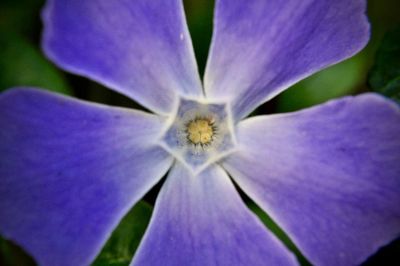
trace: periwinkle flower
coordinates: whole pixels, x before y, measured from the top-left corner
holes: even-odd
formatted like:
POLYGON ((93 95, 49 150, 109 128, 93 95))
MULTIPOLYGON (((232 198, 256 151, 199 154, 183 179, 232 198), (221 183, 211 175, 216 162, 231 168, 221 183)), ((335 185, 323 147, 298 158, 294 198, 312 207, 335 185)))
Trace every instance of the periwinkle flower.
POLYGON ((217 0, 214 22, 214 32, 204 80, 204 89, 198 74, 181 0, 49 0, 43 14, 44 26, 43 47, 50 59, 68 71, 88 77, 137 101, 153 113, 89 103, 35 89, 24 88, 7 91, 0 96, 0 234, 24 247, 41 265, 88 265, 96 256, 122 217, 169 171, 167 178, 157 199, 151 221, 131 265, 297 265, 296 259, 243 203, 230 178, 281 226, 307 258, 315 265, 353 265, 361 263, 381 246, 400 235, 400 108, 390 101, 371 93, 332 101, 303 111, 277 115, 265 115, 243 119, 255 108, 298 81, 321 69, 353 55, 367 43, 369 33, 364 0, 217 0))

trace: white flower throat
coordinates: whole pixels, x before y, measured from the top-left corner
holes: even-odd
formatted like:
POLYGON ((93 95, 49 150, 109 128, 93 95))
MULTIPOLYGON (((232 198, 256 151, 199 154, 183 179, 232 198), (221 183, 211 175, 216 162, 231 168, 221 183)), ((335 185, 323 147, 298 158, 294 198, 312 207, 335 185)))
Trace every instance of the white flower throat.
POLYGON ((198 172, 205 168, 211 163, 218 161, 234 150, 235 142, 233 128, 229 108, 227 104, 223 103, 204 103, 199 101, 182 98, 180 98, 178 107, 170 121, 169 125, 163 134, 160 141, 160 145, 186 166, 193 172, 198 172))

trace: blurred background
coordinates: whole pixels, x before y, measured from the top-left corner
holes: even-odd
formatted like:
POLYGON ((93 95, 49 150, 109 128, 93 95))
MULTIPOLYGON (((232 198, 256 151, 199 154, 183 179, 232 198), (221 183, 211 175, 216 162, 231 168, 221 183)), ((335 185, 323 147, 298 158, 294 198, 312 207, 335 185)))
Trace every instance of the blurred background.
MULTIPOLYGON (((400 0, 368 0, 368 15, 372 26, 371 39, 367 47, 360 53, 345 61, 320 72, 295 85, 271 101, 257 109, 253 114, 294 111, 346 95, 351 95, 369 91, 377 91, 400 102, 400 0)), ((42 27, 40 15, 44 0, 0 0, 0 92, 16 86, 29 85, 88 100, 112 105, 141 108, 138 104, 89 80, 62 71, 47 60, 40 47, 40 40, 42 27)), ((128 265, 149 220, 155 196, 160 184, 148 194, 144 200, 135 206, 122 222, 93 265, 128 265)), ((212 32, 213 0, 184 0, 188 23, 192 37, 200 72, 204 72, 212 32)), ((24 251, 5 239, 0 238, 0 265, 35 265, 34 261, 24 251)), ((400 239, 381 249, 363 265, 400 265, 400 239)), ((288 247, 294 251, 303 265, 310 265, 281 229, 246 196, 242 195, 248 205, 278 237, 282 239, 288 247)))

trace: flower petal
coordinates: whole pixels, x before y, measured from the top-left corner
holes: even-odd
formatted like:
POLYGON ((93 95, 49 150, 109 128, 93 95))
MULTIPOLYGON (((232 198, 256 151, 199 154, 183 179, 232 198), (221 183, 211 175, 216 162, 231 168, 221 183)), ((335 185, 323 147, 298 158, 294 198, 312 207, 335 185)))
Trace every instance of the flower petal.
POLYGON ((265 229, 260 221, 245 206, 225 172, 219 166, 212 166, 197 176, 192 176, 188 170, 178 163, 172 169, 158 197, 150 224, 134 259, 133 265, 267 265, 297 265, 294 257, 279 241, 265 229))
POLYGON ((44 49, 48 56, 61 67, 74 73, 86 76, 130 97, 152 110, 160 113, 170 111, 177 93, 192 96, 202 95, 202 90, 190 37, 186 24, 181 0, 138 0, 134 1, 126 0, 113 1, 105 0, 93 0, 89 1, 75 0, 49 0, 43 15, 45 29, 43 41, 44 49))
POLYGON ((239 124, 237 137, 241 149, 224 162, 224 166, 243 190, 271 215, 288 234, 308 259, 315 265, 358 265, 381 246, 394 239, 400 232, 400 210, 398 206, 400 199, 400 109, 394 104, 374 94, 367 94, 353 98, 349 97, 296 113, 256 117, 244 121, 239 124))
POLYGON ((161 149, 154 146, 152 142, 159 133, 162 123, 157 117, 142 112, 87 103, 37 90, 20 89, 7 92, 0 96, 0 151, 2 158, 0 163, 0 233, 5 237, 15 241, 32 254, 40 265, 87 265, 93 260, 112 231, 124 215, 165 173, 172 163, 170 157, 161 149))
POLYGON ((353 55, 365 45, 369 36, 369 27, 365 16, 366 0, 286 0, 253 1, 239 0, 234 1, 226 0, 218 0, 214 20, 214 34, 205 75, 205 89, 208 97, 217 98, 227 98, 232 101, 236 121, 245 116, 260 104, 266 101, 298 81, 323 68, 338 62, 353 55))

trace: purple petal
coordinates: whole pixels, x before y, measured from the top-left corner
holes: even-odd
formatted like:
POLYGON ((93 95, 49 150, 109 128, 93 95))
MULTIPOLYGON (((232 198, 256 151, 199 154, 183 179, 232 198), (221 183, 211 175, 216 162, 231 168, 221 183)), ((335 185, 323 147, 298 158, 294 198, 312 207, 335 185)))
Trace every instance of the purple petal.
POLYGON ((43 44, 45 51, 50 58, 61 67, 74 73, 86 76, 130 97, 152 110, 158 112, 167 112, 171 110, 176 93, 192 96, 201 95, 202 91, 190 38, 184 16, 182 1, 178 0, 121 0, 117 1, 103 0, 84 1, 80 0, 49 0, 43 15, 45 29, 44 33, 43 44))
POLYGON ((171 158, 162 150, 153 145, 152 141, 158 135, 162 125, 161 121, 155 116, 136 111, 87 103, 37 90, 20 89, 7 92, 0 96, 0 153, 2 157, 0 164, 0 234, 16 242, 32 254, 40 265, 78 266, 87 265, 93 260, 112 231, 124 215, 165 173, 171 164, 171 158))
POLYGON ((247 209, 226 173, 220 167, 214 166, 204 171, 197 176, 192 176, 189 171, 180 164, 176 164, 169 175, 158 197, 151 222, 132 264, 133 265, 234 265, 297 265, 294 257, 272 234, 267 231, 259 220, 247 209))
POLYGON ((243 190, 271 215, 288 234, 304 254, 314 265, 358 265, 379 248, 400 234, 400 163, 400 109, 394 104, 374 94, 366 94, 358 97, 349 97, 296 113, 256 117, 244 121, 239 124, 237 139, 242 147, 225 162, 224 166, 243 190))
POLYGON ((238 0, 218 0, 216 5, 214 33, 211 49, 205 76, 205 90, 209 97, 226 99, 231 100, 236 120, 245 116, 260 104, 271 98, 293 84, 319 70, 351 56, 361 49, 367 42, 369 34, 369 27, 365 16, 366 0, 285 0, 258 0, 254 1, 238 0))

